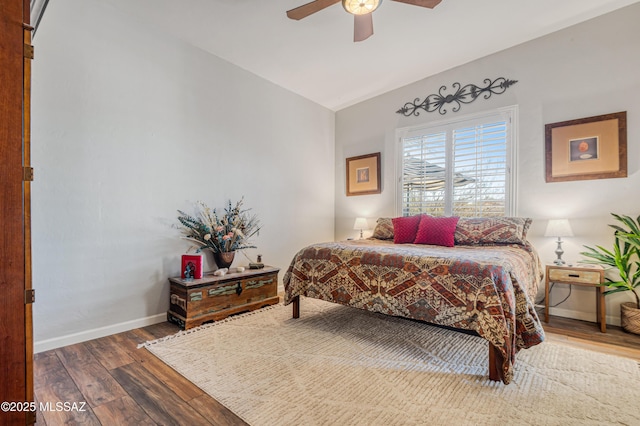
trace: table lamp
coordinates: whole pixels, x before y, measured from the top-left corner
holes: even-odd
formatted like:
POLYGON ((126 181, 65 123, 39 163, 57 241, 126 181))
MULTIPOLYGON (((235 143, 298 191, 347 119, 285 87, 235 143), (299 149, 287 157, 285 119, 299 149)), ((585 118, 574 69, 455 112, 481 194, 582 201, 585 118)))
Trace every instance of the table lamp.
POLYGON ((549 220, 544 237, 557 237, 557 247, 555 251, 557 258, 554 262, 555 265, 563 266, 567 263, 562 259, 562 255, 564 252, 562 248, 562 241, 561 237, 570 237, 574 235, 569 222, 568 219, 553 219, 549 220))
POLYGON ((360 239, 363 239, 363 230, 369 229, 367 219, 365 218, 356 218, 353 229, 356 230, 360 230, 360 239))

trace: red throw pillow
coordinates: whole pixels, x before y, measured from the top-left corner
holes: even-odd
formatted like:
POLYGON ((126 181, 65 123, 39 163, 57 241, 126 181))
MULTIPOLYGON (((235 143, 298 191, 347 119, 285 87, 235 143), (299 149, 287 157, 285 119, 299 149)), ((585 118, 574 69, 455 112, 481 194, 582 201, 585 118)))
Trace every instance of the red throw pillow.
POLYGON ((434 217, 425 215, 421 218, 414 243, 417 244, 429 244, 442 246, 453 247, 455 241, 454 237, 459 217, 434 217))
POLYGON ((421 220, 421 214, 416 216, 402 217, 393 218, 392 220, 394 231, 394 243, 396 244, 413 243, 415 239, 419 224, 421 220))

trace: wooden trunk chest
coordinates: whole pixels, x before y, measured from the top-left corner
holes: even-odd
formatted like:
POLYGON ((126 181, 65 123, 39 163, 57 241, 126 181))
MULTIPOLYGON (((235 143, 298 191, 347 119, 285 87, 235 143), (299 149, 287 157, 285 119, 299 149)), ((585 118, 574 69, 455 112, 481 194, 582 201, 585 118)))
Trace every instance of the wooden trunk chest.
POLYGON ((270 305, 280 303, 277 294, 278 276, 279 268, 266 266, 261 269, 249 269, 241 273, 229 273, 221 277, 206 274, 203 279, 197 279, 190 281, 186 281, 180 278, 170 278, 170 306, 167 316, 168 321, 186 329, 222 319, 230 315, 242 312, 255 310, 270 305))

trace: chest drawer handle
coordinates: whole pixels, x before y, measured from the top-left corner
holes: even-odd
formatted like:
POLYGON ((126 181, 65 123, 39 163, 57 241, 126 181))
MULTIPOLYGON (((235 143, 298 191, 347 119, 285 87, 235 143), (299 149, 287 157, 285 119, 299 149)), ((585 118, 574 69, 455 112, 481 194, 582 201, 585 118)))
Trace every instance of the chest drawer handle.
POLYGON ((239 296, 242 292, 243 291, 242 287, 241 282, 238 282, 237 285, 236 290, 236 294, 239 296))
POLYGON ((568 274, 569 277, 575 278, 579 278, 581 276, 578 274, 568 274))
POLYGON ((186 300, 182 298, 175 294, 170 295, 170 303, 177 306, 185 311, 186 307, 186 300))

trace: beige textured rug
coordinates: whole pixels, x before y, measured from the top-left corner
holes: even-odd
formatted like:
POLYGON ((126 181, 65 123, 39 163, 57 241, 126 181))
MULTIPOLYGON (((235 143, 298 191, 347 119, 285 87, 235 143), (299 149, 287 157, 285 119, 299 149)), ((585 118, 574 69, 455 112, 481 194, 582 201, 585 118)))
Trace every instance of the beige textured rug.
POLYGON ((415 322, 354 309, 306 298, 301 301, 301 319, 291 319, 291 307, 279 305, 185 332, 147 345, 150 351, 252 425, 482 425, 486 424, 585 425, 621 424, 640 426, 640 371, 637 363, 631 360, 550 343, 545 343, 519 353, 513 382, 508 386, 487 380, 487 342, 480 338, 415 322))

